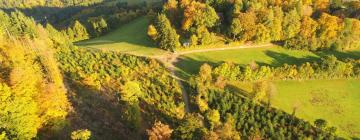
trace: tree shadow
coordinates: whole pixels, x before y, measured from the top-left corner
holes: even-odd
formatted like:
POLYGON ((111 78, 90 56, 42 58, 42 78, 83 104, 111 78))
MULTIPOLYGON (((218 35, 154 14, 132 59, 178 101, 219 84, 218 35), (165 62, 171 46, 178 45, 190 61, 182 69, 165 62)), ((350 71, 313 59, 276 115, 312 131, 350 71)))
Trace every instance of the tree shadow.
POLYGON ((178 69, 182 71, 182 74, 186 76, 190 76, 193 75, 198 74, 199 71, 201 66, 206 63, 213 67, 215 67, 224 62, 225 61, 217 62, 219 63, 208 61, 202 61, 196 60, 190 57, 184 56, 180 57, 179 56, 178 60, 175 64, 175 65, 178 69))
POLYGON ((355 50, 353 51, 343 51, 345 52, 339 51, 326 51, 316 52, 316 54, 322 57, 326 56, 327 55, 333 55, 338 58, 343 59, 349 58, 354 59, 360 59, 360 50, 355 50))
POLYGON ((80 129, 87 129, 91 131, 91 139, 118 140, 126 140, 147 139, 146 130, 152 127, 153 123, 157 120, 167 124, 176 124, 179 120, 176 118, 171 117, 158 110, 156 106, 148 103, 141 99, 140 99, 139 103, 142 119, 139 130, 133 130, 123 118, 126 110, 126 104, 121 102, 116 94, 98 90, 82 84, 67 78, 68 88, 68 98, 71 104, 72 108, 66 119, 66 124, 55 130, 45 130, 39 132, 39 139, 51 139, 56 140, 69 139, 72 131, 80 129))
MULTIPOLYGON (((277 67, 285 65, 283 64, 296 65, 300 65, 306 62, 310 62, 319 61, 319 57, 312 56, 308 56, 301 58, 294 57, 284 53, 275 52, 275 51, 268 50, 264 52, 266 53, 265 54, 273 59, 273 61, 269 63, 259 62, 261 61, 254 61, 260 66, 270 66, 277 67)), ((226 61, 213 62, 209 61, 201 61, 185 56, 181 56, 183 57, 179 57, 179 59, 177 63, 175 63, 175 66, 181 71, 180 74, 186 77, 190 77, 189 76, 198 74, 199 70, 202 65, 206 63, 214 67, 218 66, 226 61)), ((237 64, 243 67, 249 64, 237 64)))
POLYGON ((86 128, 91 131, 94 139, 126 139, 125 135, 126 136, 133 133, 127 129, 126 125, 122 122, 121 118, 123 107, 120 105, 116 95, 112 94, 103 93, 80 84, 76 82, 71 82, 71 86, 74 90, 68 97, 75 111, 69 114, 70 126, 73 130, 86 128))
POLYGON ((317 57, 311 56, 307 56, 302 58, 298 58, 293 56, 288 55, 288 54, 276 52, 274 51, 267 51, 264 53, 275 60, 269 65, 276 66, 281 66, 285 64, 294 65, 300 65, 306 62, 311 62, 318 61, 321 60, 317 57))
POLYGON ((84 47, 90 46, 105 45, 107 45, 119 43, 126 43, 136 45, 140 47, 153 48, 157 47, 155 45, 147 35, 147 26, 149 22, 149 20, 145 17, 139 17, 139 18, 132 20, 131 23, 125 24, 111 32, 97 38, 82 41, 76 42, 73 44, 84 47))
POLYGON ((66 123, 63 127, 58 129, 54 131, 48 131, 40 132, 39 136, 42 139, 55 139, 53 140, 69 139, 72 131, 80 129, 87 129, 91 131, 91 139, 105 139, 110 140, 125 139, 131 139, 132 136, 136 136, 136 134, 129 129, 121 118, 122 113, 124 109, 117 99, 115 95, 111 94, 103 93, 97 90, 90 88, 79 83, 74 81, 68 80, 68 98, 71 104, 72 108, 68 115, 66 119, 66 123))
POLYGON ((225 88, 229 90, 233 93, 238 93, 240 96, 248 98, 252 98, 250 96, 251 94, 243 89, 235 85, 231 84, 227 84, 225 88))

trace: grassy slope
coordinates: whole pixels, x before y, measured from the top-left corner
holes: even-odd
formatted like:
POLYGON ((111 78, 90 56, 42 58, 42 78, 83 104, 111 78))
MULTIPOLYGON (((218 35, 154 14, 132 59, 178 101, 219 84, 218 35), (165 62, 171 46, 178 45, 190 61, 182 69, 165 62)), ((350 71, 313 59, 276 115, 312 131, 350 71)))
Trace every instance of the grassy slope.
MULTIPOLYGON (((359 138, 360 136, 360 85, 360 79, 344 80, 317 80, 295 81, 278 81, 274 82, 276 88, 275 93, 271 100, 272 106, 292 114, 294 107, 297 107, 295 114, 298 117, 306 120, 312 123, 317 119, 324 119, 328 121, 328 126, 333 126, 337 127, 339 136, 350 138, 359 138)), ((232 89, 246 96, 251 96, 252 90, 252 83, 246 82, 234 82, 230 84, 232 89)), ((264 102, 269 101, 265 97, 264 102)))
POLYGON ((298 110, 296 111, 296 115, 301 118, 305 119, 312 122, 316 119, 320 118, 324 119, 328 121, 330 126, 337 126, 339 134, 343 136, 360 137, 360 80, 315 80, 313 81, 286 81, 276 82, 277 93, 273 99, 272 104, 277 107, 287 112, 292 113, 294 106, 298 106, 298 110))
POLYGON ((161 54, 166 52, 157 48, 147 36, 147 26, 149 21, 146 17, 142 17, 135 20, 117 29, 110 33, 103 36, 97 38, 79 42, 75 45, 86 47, 109 50, 113 50, 137 55, 156 55, 161 54))
POLYGON ((194 74, 198 72, 199 68, 203 63, 207 63, 213 65, 215 65, 225 61, 229 62, 233 62, 239 64, 248 64, 253 61, 255 61, 260 64, 282 65, 284 63, 292 64, 301 63, 310 60, 318 59, 317 55, 313 53, 305 51, 296 51, 288 50, 278 47, 270 47, 272 48, 266 47, 268 48, 257 48, 241 49, 235 50, 217 51, 211 52, 197 53, 181 56, 180 61, 175 65, 188 74, 194 74))
POLYGON ((196 74, 199 70, 199 68, 203 63, 207 63, 211 65, 215 65, 224 62, 233 62, 233 63, 246 65, 254 61, 261 65, 262 64, 268 64, 274 66, 279 66, 285 63, 290 64, 299 64, 310 61, 319 60, 320 56, 327 54, 333 54, 338 57, 349 57, 353 58, 360 59, 360 51, 353 51, 345 53, 337 52, 315 53, 307 51, 290 50, 279 47, 268 47, 266 48, 254 48, 233 50, 217 51, 212 52, 196 53, 185 55, 180 57, 180 61, 176 64, 180 71, 182 71, 184 75, 192 74, 196 74))

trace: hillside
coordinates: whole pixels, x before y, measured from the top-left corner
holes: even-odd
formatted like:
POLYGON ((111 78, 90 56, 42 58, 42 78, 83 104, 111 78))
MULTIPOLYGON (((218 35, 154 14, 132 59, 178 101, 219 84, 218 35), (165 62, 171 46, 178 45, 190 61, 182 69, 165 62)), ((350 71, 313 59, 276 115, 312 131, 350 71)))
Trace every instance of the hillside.
POLYGON ((360 138, 360 40, 360 1, 304 0, 275 0, 267 1, 239 0, 53 0, 0 0, 0 140, 69 140, 242 140, 335 140, 350 139, 355 140, 360 138))

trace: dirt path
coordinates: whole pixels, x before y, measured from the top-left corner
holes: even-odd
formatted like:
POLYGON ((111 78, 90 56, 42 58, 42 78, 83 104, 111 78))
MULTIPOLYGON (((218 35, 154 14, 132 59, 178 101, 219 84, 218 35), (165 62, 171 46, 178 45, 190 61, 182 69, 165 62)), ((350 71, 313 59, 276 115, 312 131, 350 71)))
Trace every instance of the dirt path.
POLYGON ((241 49, 252 48, 256 48, 269 47, 274 45, 270 43, 267 44, 251 45, 243 45, 234 47, 230 47, 216 48, 203 49, 197 50, 193 50, 187 51, 176 53, 175 54, 179 55, 183 55, 195 53, 208 52, 216 51, 233 50, 241 49))
POLYGON ((181 79, 176 73, 176 68, 175 64, 178 60, 179 57, 183 55, 195 53, 209 52, 216 51, 233 50, 251 48, 256 48, 269 47, 274 45, 270 43, 266 44, 252 45, 243 45, 235 47, 234 47, 215 48, 196 50, 185 51, 181 52, 171 53, 155 56, 143 56, 146 57, 156 59, 164 64, 164 65, 170 72, 172 77, 176 79, 178 82, 182 92, 183 99, 185 104, 185 108, 186 112, 190 112, 190 106, 189 95, 183 83, 184 79, 181 79))

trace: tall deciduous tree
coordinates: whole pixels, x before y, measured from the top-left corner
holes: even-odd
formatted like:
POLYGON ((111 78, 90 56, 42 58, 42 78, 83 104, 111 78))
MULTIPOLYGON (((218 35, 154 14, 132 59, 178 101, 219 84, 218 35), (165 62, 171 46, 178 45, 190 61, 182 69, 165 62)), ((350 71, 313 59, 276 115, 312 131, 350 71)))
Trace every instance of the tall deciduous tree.
POLYGON ((170 127, 171 126, 161 123, 163 122, 158 121, 156 122, 155 123, 151 129, 147 130, 147 133, 149 137, 149 140, 171 140, 171 136, 173 131, 170 127))
POLYGON ((121 95, 121 100, 125 101, 131 104, 137 103, 138 101, 138 99, 141 95, 142 97, 142 92, 138 83, 137 82, 129 81, 127 82, 126 82, 122 88, 121 94, 120 97, 121 95))
POLYGON ((329 7, 330 4, 330 0, 313 0, 313 3, 316 10, 323 11, 327 11, 329 7))
POLYGON ((300 31, 301 23, 300 21, 301 19, 295 8, 285 15, 283 23, 284 36, 287 38, 291 38, 296 36, 300 31))
POLYGON ((338 17, 330 15, 326 13, 323 13, 319 19, 318 21, 319 25, 319 33, 318 35, 321 40, 332 40, 336 38, 339 32, 342 28, 342 24, 339 19, 338 17))
POLYGON ((208 111, 206 115, 206 119, 208 120, 210 124, 210 128, 212 129, 218 125, 220 125, 221 121, 220 120, 220 114, 218 110, 216 110, 212 109, 208 111))
POLYGON ((235 127, 236 125, 236 121, 234 117, 232 115, 228 114, 227 114, 226 118, 226 122, 216 131, 218 132, 220 137, 224 139, 240 140, 241 139, 240 134, 241 133, 237 132, 235 127))
POLYGON ((256 16, 254 12, 252 11, 250 11, 246 13, 240 13, 238 17, 234 17, 234 18, 230 27, 230 32, 234 37, 243 40, 241 41, 246 41, 250 40, 255 36, 256 32, 256 16))
POLYGON ((215 26, 216 22, 220 19, 219 18, 214 8, 206 4, 201 3, 196 1, 192 1, 190 4, 185 7, 184 14, 184 18, 182 24, 182 29, 184 30, 188 30, 192 27, 194 26, 197 28, 202 27, 206 27, 206 28, 215 26))
POLYGON ((271 36, 272 40, 278 41, 282 39, 283 30, 282 29, 282 24, 284 16, 284 14, 281 8, 282 7, 275 7, 273 8, 274 14, 274 18, 272 23, 272 27, 270 28, 271 32, 271 36))
POLYGON ((78 41, 88 39, 89 37, 89 35, 86 28, 78 21, 75 21, 75 22, 72 27, 73 35, 73 37, 74 41, 78 41))
POLYGON ((269 29, 265 26, 262 24, 258 24, 256 28, 256 33, 254 37, 255 37, 255 41, 258 42, 267 42, 271 40, 271 36, 270 36, 271 34, 269 33, 271 33, 269 29))
POLYGON ((301 29, 299 34, 302 38, 306 39, 310 39, 311 38, 316 37, 316 32, 318 28, 318 26, 317 22, 310 17, 308 16, 304 16, 301 22, 302 22, 301 25, 301 29))
POLYGON ((108 25, 106 21, 103 17, 92 17, 94 18, 90 18, 88 21, 90 24, 92 28, 95 33, 96 36, 100 36, 102 34, 106 33, 108 30, 108 25))
POLYGON ((339 48, 337 49, 349 49, 353 48, 360 47, 360 21, 356 19, 352 19, 348 18, 344 20, 344 27, 341 32, 341 34, 338 41, 339 48))
POLYGON ((147 33, 150 38, 155 41, 157 40, 158 34, 158 33, 154 25, 150 24, 148 27, 148 29, 147 33))
POLYGON ((74 140, 89 140, 91 136, 91 131, 90 131, 86 129, 80 129, 82 130, 77 130, 72 132, 71 135, 71 139, 74 140))

